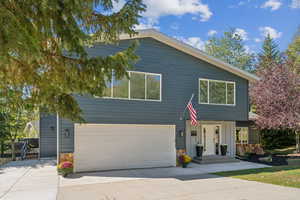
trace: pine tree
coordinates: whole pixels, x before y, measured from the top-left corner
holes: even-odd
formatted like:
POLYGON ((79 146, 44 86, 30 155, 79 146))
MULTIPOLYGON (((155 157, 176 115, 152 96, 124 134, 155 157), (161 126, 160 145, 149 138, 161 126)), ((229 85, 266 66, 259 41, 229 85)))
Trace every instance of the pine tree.
POLYGON ((269 34, 268 34, 264 40, 262 48, 261 53, 258 54, 258 57, 259 69, 264 69, 270 67, 275 63, 281 63, 282 59, 281 53, 278 49, 278 45, 276 43, 269 34))
POLYGON ((225 31, 223 36, 219 38, 215 37, 213 37, 209 40, 208 41, 205 46, 205 52, 210 55, 214 57, 218 58, 224 61, 225 62, 244 70, 251 72, 254 70, 253 67, 253 61, 254 55, 251 53, 247 52, 242 39, 241 36, 235 33, 235 29, 230 29, 230 30, 226 32, 225 31))
POLYGON ((86 46, 91 46, 96 42, 101 42, 107 44, 114 44, 118 42, 119 35, 123 33, 131 35, 135 34, 134 27, 138 24, 138 20, 145 7, 141 0, 126 0, 124 5, 119 11, 115 11, 113 5, 118 0, 78 0, 74 1, 50 0, 6 0, 0 2, 0 89, 4 93, 14 87, 24 92, 20 100, 25 99, 37 107, 43 107, 47 112, 56 113, 67 118, 75 120, 82 120, 81 111, 73 95, 87 94, 101 96, 106 86, 106 80, 110 80, 113 69, 118 80, 127 75, 127 71, 139 58, 135 55, 136 43, 132 43, 127 49, 105 57, 100 56, 90 57, 86 51, 86 46))

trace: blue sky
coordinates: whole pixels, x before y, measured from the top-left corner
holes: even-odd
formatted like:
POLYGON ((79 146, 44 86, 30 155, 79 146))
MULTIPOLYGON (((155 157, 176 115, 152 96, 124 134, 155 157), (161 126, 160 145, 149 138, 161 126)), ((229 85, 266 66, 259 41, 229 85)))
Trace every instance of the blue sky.
MULTIPOLYGON (((252 52, 257 52, 260 50, 264 36, 268 33, 276 40, 281 50, 285 50, 290 42, 297 29, 300 24, 300 0, 143 0, 147 6, 147 10, 143 15, 143 19, 141 19, 141 24, 137 27, 138 29, 149 28, 155 28, 168 35, 174 37, 201 49, 211 35, 219 36, 231 27, 237 29, 237 33, 243 37, 247 49, 252 52)), ((123 3, 126 0, 120 0, 119 5, 123 3)))

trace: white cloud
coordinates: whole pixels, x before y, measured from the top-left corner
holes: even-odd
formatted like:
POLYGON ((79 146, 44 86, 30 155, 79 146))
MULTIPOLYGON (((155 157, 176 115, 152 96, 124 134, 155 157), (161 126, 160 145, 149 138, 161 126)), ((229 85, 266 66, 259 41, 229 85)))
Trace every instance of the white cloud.
POLYGON ((145 3, 147 7, 146 12, 142 14, 151 21, 157 21, 160 17, 169 15, 180 16, 184 15, 185 14, 191 14, 196 16, 200 18, 200 21, 205 21, 209 20, 213 13, 210 10, 207 4, 203 4, 200 0, 160 0, 162 1, 154 0, 144 0, 143 2, 145 3))
POLYGON ((213 36, 218 33, 217 32, 216 30, 209 30, 207 34, 209 36, 213 36))
POLYGON ((266 1, 262 6, 261 4, 261 8, 269 8, 273 11, 278 10, 281 6, 282 4, 280 0, 270 0, 266 1))
POLYGON ((181 41, 192 46, 201 50, 203 50, 205 45, 205 42, 199 37, 190 37, 186 38, 178 36, 175 36, 176 39, 181 41))
POLYGON ((262 36, 265 37, 267 37, 268 33, 269 34, 271 38, 276 39, 281 37, 282 36, 282 32, 280 32, 273 28, 268 26, 264 26, 266 27, 260 27, 259 30, 260 31, 262 36))
POLYGON ((246 53, 253 54, 251 53, 255 53, 251 48, 250 46, 246 45, 244 46, 246 53))
POLYGON ((244 1, 239 1, 238 4, 233 5, 229 5, 228 8, 238 8, 242 6, 244 6, 252 1, 250 0, 242 0, 244 1))
POLYGON ((300 0, 292 0, 292 2, 290 6, 291 8, 295 9, 300 8, 300 0))
POLYGON ((248 34, 245 30, 240 28, 236 28, 234 34, 235 34, 240 36, 242 40, 248 40, 248 34))
POLYGON ((159 26, 155 25, 152 23, 147 23, 149 22, 144 23, 140 22, 142 23, 139 23, 139 25, 137 25, 133 28, 137 30, 150 29, 155 29, 159 30, 161 28, 159 26))
MULTIPOLYGON (((140 25, 136 26, 137 29, 146 28, 160 28, 156 26, 159 22, 160 17, 167 16, 182 16, 186 14, 190 14, 194 16, 192 16, 192 20, 198 20, 204 22, 209 20, 213 14, 210 10, 208 4, 203 4, 201 0, 160 0, 162 1, 154 0, 143 0, 143 3, 147 6, 146 10, 142 15, 144 19, 140 25)), ((126 2, 125 0, 119 0, 118 2, 114 2, 113 5, 114 7, 112 11, 115 12, 119 11, 123 7, 126 2)))
POLYGON ((254 41, 258 43, 262 41, 261 40, 260 38, 254 38, 254 41))
POLYGON ((125 0, 119 0, 118 2, 114 1, 113 2, 113 10, 111 11, 115 12, 118 12, 125 4, 126 3, 125 0))

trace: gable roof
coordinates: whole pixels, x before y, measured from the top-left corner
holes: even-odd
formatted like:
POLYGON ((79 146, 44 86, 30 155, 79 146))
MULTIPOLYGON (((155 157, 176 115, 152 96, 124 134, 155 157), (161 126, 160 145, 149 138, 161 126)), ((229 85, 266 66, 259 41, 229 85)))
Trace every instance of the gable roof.
POLYGON ((195 57, 199 59, 207 62, 222 69, 241 77, 250 81, 256 81, 260 79, 256 76, 246 71, 240 69, 222 61, 209 55, 202 51, 182 42, 174 38, 168 36, 154 29, 145 29, 143 30, 137 30, 138 34, 131 37, 128 35, 120 35, 120 40, 132 39, 145 38, 149 37, 161 42, 165 44, 195 57))

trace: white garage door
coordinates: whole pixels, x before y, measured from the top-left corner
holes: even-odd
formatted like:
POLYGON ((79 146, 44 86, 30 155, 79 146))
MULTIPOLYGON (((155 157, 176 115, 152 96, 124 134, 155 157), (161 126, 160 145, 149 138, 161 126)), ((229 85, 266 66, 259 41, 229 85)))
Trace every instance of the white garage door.
POLYGON ((101 124, 75 124, 75 135, 74 158, 74 172, 104 170, 137 168, 176 166, 175 134, 175 125, 147 125, 101 124))

